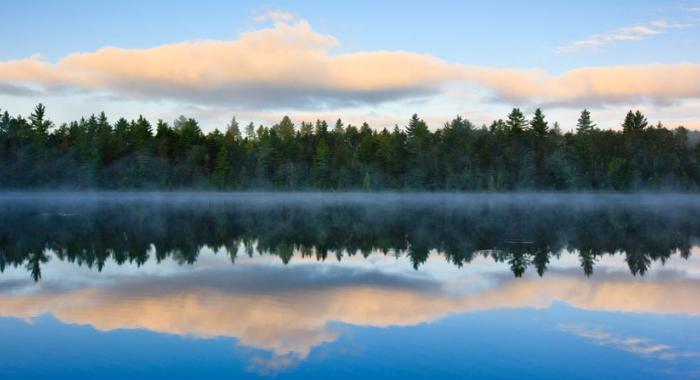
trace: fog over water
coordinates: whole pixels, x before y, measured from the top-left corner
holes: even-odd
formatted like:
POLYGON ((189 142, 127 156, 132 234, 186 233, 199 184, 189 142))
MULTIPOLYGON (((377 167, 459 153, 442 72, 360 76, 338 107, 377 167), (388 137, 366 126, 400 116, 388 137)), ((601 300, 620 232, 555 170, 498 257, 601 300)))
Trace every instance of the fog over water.
POLYGON ((483 377, 502 380, 522 371, 524 351, 534 377, 622 378, 624 374, 639 373, 652 378, 685 378, 700 370, 700 303, 695 301, 700 290, 700 197, 691 194, 435 193, 371 193, 20 192, 0 195, 0 337, 24 332, 0 353, 11 360, 0 364, 0 373, 28 373, 16 363, 29 363, 36 378, 91 377, 101 374, 102 362, 128 376, 160 377, 179 364, 209 362, 213 377, 352 378, 385 378, 379 368, 417 378, 438 373, 441 378, 461 378, 478 363, 498 370, 483 377), (31 347, 54 347, 43 331, 65 337, 43 363, 31 347), (337 375, 345 360, 355 361, 355 372, 337 375), (593 369, 575 361, 581 355, 599 364, 593 369), (72 357, 92 357, 95 362, 74 362, 72 357), (564 355, 561 351, 578 351, 579 356, 564 355), (222 339, 225 346, 211 346, 222 339))
POLYGON ((395 252, 409 256, 417 268, 433 249, 457 265, 464 265, 477 256, 489 256, 498 261, 511 262, 514 275, 519 276, 530 266, 543 274, 550 260, 564 251, 576 252, 580 256, 582 269, 590 275, 598 255, 625 254, 632 274, 644 274, 651 263, 677 253, 686 258, 700 235, 700 197, 690 194, 575 194, 549 193, 538 194, 374 193, 170 193, 130 192, 46 193, 1 193, 0 210, 6 216, 0 222, 0 252, 4 257, 0 270, 6 265, 24 265, 39 276, 42 259, 34 258, 52 252, 59 258, 101 268, 109 257, 120 262, 142 261, 153 254, 160 258, 178 254, 183 262, 194 263, 201 248, 224 248, 233 259, 240 244, 248 251, 276 255, 286 262, 297 252, 323 259, 329 256, 351 256, 358 253, 395 252))
POLYGON ((594 192, 578 193, 556 192, 490 192, 486 193, 452 192, 254 192, 242 192, 170 191, 166 192, 138 191, 19 191, 0 191, 0 201, 24 201, 61 202, 116 201, 183 202, 218 202, 264 204, 286 203, 315 205, 322 204, 350 204, 381 203, 392 204, 406 202, 417 204, 428 203, 455 204, 495 203, 502 204, 532 204, 543 205, 563 203, 580 206, 620 204, 633 204, 666 206, 670 205, 693 206, 700 204, 700 195, 691 193, 635 192, 628 193, 614 192, 594 192))

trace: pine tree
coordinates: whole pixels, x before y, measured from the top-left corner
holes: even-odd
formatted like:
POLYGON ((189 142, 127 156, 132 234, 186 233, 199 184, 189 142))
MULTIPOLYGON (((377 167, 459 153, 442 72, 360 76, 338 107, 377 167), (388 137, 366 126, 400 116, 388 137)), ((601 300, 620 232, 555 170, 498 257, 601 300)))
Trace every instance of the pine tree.
POLYGON ((52 131, 43 105, 39 104, 27 119, 4 112, 0 116, 0 184, 12 187, 57 184, 68 178, 75 186, 119 187, 212 185, 226 187, 235 182, 243 185, 328 188, 459 189, 507 190, 521 187, 547 189, 628 189, 664 185, 687 189, 700 188, 700 148, 694 133, 680 128, 671 130, 659 123, 652 127, 640 111, 626 113, 622 131, 597 131, 588 110, 582 110, 574 132, 561 132, 557 122, 548 123, 541 109, 536 110, 530 123, 518 108, 512 110, 506 121, 499 120, 478 129, 459 116, 433 132, 415 113, 404 129, 397 127, 376 132, 365 123, 359 128, 337 121, 332 131, 324 120, 302 124, 298 134, 288 116, 272 128, 250 124, 245 128, 246 140, 240 141, 240 127, 233 117, 224 135, 217 130, 204 134, 196 120, 182 116, 175 120, 173 129, 160 119, 154 126, 155 138, 148 120, 142 116, 130 122, 120 117, 112 128, 104 112, 66 123, 52 131))
POLYGON ((179 115, 173 122, 173 128, 176 130, 180 130, 187 122, 187 118, 183 115, 179 115))
POLYGON ((130 138, 133 143, 135 147, 142 147, 146 145, 152 136, 152 128, 150 123, 140 114, 137 120, 131 122, 129 128, 129 132, 130 138))
POLYGON ((406 129, 406 133, 409 139, 424 139, 429 133, 427 125, 423 120, 419 118, 417 114, 413 114, 406 129))
POLYGON ((547 152, 547 139, 546 139, 549 129, 544 113, 538 108, 535 112, 532 120, 530 124, 532 131, 537 138, 532 142, 532 149, 534 153, 535 175, 535 183, 538 188, 545 188, 547 185, 545 157, 547 152))
POLYGON ((545 120, 544 114, 539 107, 537 108, 534 114, 534 116, 530 124, 533 131, 538 137, 542 137, 547 134, 549 129, 548 124, 545 120))
POLYGON ((34 109, 33 113, 29 117, 30 124, 32 128, 33 132, 41 136, 47 135, 48 131, 52 124, 49 120, 45 120, 45 106, 40 102, 34 109))
POLYGON ((303 136, 311 136, 313 133, 313 127, 312 123, 308 122, 302 122, 300 128, 300 134, 303 136))
POLYGON ((509 132, 517 134, 522 132, 528 125, 528 121, 520 110, 519 108, 513 108, 506 121, 505 124, 506 127, 509 132))
POLYGON ((341 119, 337 119, 335 124, 333 132, 338 135, 342 135, 344 133, 345 129, 344 130, 344 125, 341 119))
POLYGON ((416 186, 420 188, 426 185, 429 180, 429 169, 431 157, 429 153, 430 137, 430 132, 426 123, 415 114, 414 114, 410 120, 406 130, 406 146, 408 153, 409 174, 407 179, 411 182, 411 185, 416 186))
POLYGON ((624 133, 625 132, 641 131, 648 126, 648 122, 645 116, 638 110, 634 113, 630 110, 627 114, 624 121, 622 125, 624 133))
POLYGON ((289 117, 285 115, 280 122, 274 129, 276 129, 280 136, 284 137, 285 138, 289 138, 293 136, 294 134, 294 124, 289 117))
POLYGON ((591 112, 586 109, 582 110, 576 126, 577 133, 586 133, 590 132, 594 130, 596 126, 596 124, 592 122, 591 117, 591 112))
POLYGON ((246 127, 246 138, 250 140, 254 140, 256 136, 255 130, 255 126, 253 122, 251 121, 246 127))
POLYGON ((198 123, 195 119, 191 118, 187 118, 184 122, 178 122, 180 126, 179 130, 180 140, 184 143, 185 147, 188 147, 199 144, 203 141, 203 135, 198 123))
POLYGON ((226 138, 232 141, 237 141, 241 140, 241 133, 238 121, 237 121, 235 116, 233 116, 230 122, 227 126, 226 134, 226 138))

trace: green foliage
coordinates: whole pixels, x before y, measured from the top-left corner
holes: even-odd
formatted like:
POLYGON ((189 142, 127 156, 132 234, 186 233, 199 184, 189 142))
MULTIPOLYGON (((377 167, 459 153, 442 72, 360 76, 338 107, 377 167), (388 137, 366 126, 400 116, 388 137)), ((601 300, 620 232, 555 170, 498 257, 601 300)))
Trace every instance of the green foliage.
POLYGON ((229 185, 230 175, 231 169, 229 161, 229 154, 226 145, 222 145, 217 155, 213 177, 215 185, 220 188, 225 188, 229 185))
POLYGON ((290 118, 285 115, 279 124, 278 124, 272 128, 277 131, 282 138, 289 138, 293 137, 294 133, 294 125, 290 118))
POLYGON ((624 132, 633 132, 642 130, 648 126, 648 122, 645 116, 638 110, 635 113, 630 110, 627 114, 624 121, 622 125, 624 132))
POLYGON ((234 116, 232 118, 229 124, 227 125, 226 136, 229 140, 237 141, 241 140, 242 137, 239 125, 239 124, 234 116))
POLYGON ((591 121, 591 113, 587 109, 583 109, 581 113, 579 118, 577 121, 576 130, 579 134, 582 133, 588 133, 594 130, 597 125, 591 121))
POLYGON ((316 189, 387 189, 453 191, 556 190, 628 190, 651 189, 696 190, 700 187, 700 148, 696 134, 683 128, 671 130, 659 124, 651 128, 643 113, 630 111, 625 118, 622 131, 599 130, 587 110, 582 110, 574 132, 562 133, 557 123, 549 124, 542 110, 537 109, 529 122, 521 110, 514 108, 506 119, 479 127, 458 116, 434 131, 415 113, 404 128, 374 130, 365 122, 359 127, 337 120, 331 129, 326 121, 302 122, 298 129, 287 115, 271 128, 248 123, 243 134, 237 120, 233 117, 223 133, 217 130, 204 134, 197 120, 180 116, 171 124, 159 119, 154 126, 142 116, 130 121, 120 117, 112 125, 103 113, 56 126, 46 117, 46 109, 40 103, 28 118, 11 116, 7 111, 0 114, 0 188, 52 187, 71 188, 117 188, 316 189))
POLYGON ((508 116, 505 125, 507 129, 510 133, 518 134, 523 132, 523 130, 528 126, 528 121, 522 112, 519 108, 514 108, 508 116))
POLYGON ((629 189, 632 178, 632 172, 628 160, 618 157, 614 157, 608 164, 608 175, 612 184, 613 188, 616 190, 624 190, 629 189))
POLYGON ((52 124, 51 122, 45 119, 45 106, 40 102, 35 108, 33 112, 29 117, 30 124, 36 133, 40 135, 47 133, 52 124))
POLYGON ((538 108, 535 112, 532 120, 530 124, 532 129, 536 136, 541 137, 545 136, 549 130, 548 124, 545 120, 544 113, 538 108))

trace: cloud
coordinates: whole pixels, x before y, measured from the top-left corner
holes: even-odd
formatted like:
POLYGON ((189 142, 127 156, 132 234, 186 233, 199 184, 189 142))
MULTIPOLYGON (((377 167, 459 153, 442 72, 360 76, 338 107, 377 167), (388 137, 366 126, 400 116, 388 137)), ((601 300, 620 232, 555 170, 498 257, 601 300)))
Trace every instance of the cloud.
POLYGON ((501 101, 576 107, 626 103, 638 104, 645 102, 652 102, 658 104, 668 104, 687 99, 700 98, 700 64, 650 64, 648 65, 633 65, 580 68, 567 71, 559 75, 553 75, 543 70, 492 69, 472 67, 466 75, 468 80, 478 83, 491 90, 495 99, 501 101))
POLYGON ((289 106, 317 108, 339 105, 372 103, 436 92, 442 83, 459 76, 458 68, 432 56, 409 52, 395 52, 380 51, 333 55, 330 51, 339 44, 334 37, 314 31, 306 20, 289 21, 287 16, 276 14, 272 16, 275 21, 273 27, 244 33, 232 41, 210 40, 189 41, 143 49, 127 49, 107 46, 95 52, 70 54, 56 63, 50 63, 37 57, 0 63, 0 82, 40 85, 48 92, 68 88, 95 91, 105 91, 132 97, 187 100, 195 103, 275 107, 289 106))
POLYGON ((695 358, 700 357, 700 352, 689 351, 691 352, 678 351, 673 346, 661 343, 657 343, 647 338, 623 336, 602 328, 592 329, 581 325, 573 324, 560 324, 559 329, 577 336, 588 339, 599 345, 610 347, 645 356, 658 358, 664 360, 675 360, 681 358, 695 358))
POLYGON ((33 89, 29 87, 20 85, 15 85, 11 83, 4 83, 0 82, 0 94, 4 94, 18 96, 35 96, 40 94, 40 92, 33 89))
POLYGON ((269 21, 289 23, 293 22, 299 19, 292 13, 281 10, 274 9, 270 9, 262 12, 256 12, 254 15, 254 20, 258 22, 262 22, 269 21))
MULTIPOLYGON (((695 296, 700 289, 700 281, 694 278, 668 277, 644 281, 614 272, 600 272, 595 283, 582 277, 579 271, 551 270, 545 278, 529 277, 515 279, 509 274, 495 276, 491 273, 469 273, 450 279, 433 280, 396 273, 380 273, 375 269, 350 269, 309 260, 307 264, 287 267, 264 267, 264 261, 274 259, 257 255, 255 260, 227 268, 214 261, 209 269, 185 271, 167 276, 156 274, 134 276, 130 272, 87 282, 76 288, 62 288, 50 282, 34 290, 0 294, 0 315, 29 319, 48 312, 65 323, 88 324, 101 331, 120 329, 142 329, 199 338, 220 337, 236 338, 242 345, 269 351, 272 359, 258 358, 251 363, 251 368, 261 372, 266 365, 276 370, 306 358, 314 347, 337 340, 339 335, 330 322, 376 327, 407 326, 432 322, 451 314, 507 308, 546 308, 559 300, 579 309, 621 312, 644 312, 662 314, 700 315, 700 303, 695 296), (467 286, 467 284, 488 284, 488 286, 467 286)), ((653 352, 655 346, 651 344, 640 345, 630 341, 628 345, 640 352, 653 352)), ((374 257, 383 260, 395 260, 378 255, 374 257)))
MULTIPOLYGON (((480 89, 488 101, 513 104, 552 105, 577 108, 620 103, 652 102, 656 104, 669 104, 687 99, 700 99, 700 64, 641 65, 579 68, 555 75, 541 69, 496 68, 448 62, 432 55, 406 51, 371 51, 335 54, 334 50, 341 44, 335 37, 315 31, 308 22, 279 11, 272 11, 257 17, 274 23, 270 27, 242 33, 235 40, 195 40, 141 49, 105 47, 93 52, 73 53, 52 64, 39 56, 0 62, 0 92, 14 96, 79 92, 135 100, 169 100, 193 105, 262 111, 283 109, 322 110, 362 106, 449 93, 457 88, 464 93, 480 89)), ((644 27, 628 28, 617 39, 631 39, 684 25, 657 20, 644 27)))
POLYGON ((556 48, 554 52, 561 53, 572 53, 598 49, 606 45, 618 42, 637 41, 642 40, 657 35, 665 33, 668 29, 675 29, 692 27, 692 24, 677 23, 664 20, 658 20, 649 22, 645 24, 625 27, 620 28, 610 32, 593 35, 585 39, 576 41, 570 43, 556 48))
POLYGON ((278 374, 278 373, 295 367, 302 358, 297 355, 290 353, 291 354, 279 355, 274 355, 270 357, 266 357, 256 356, 251 358, 248 367, 247 365, 247 370, 265 376, 270 376, 278 374))

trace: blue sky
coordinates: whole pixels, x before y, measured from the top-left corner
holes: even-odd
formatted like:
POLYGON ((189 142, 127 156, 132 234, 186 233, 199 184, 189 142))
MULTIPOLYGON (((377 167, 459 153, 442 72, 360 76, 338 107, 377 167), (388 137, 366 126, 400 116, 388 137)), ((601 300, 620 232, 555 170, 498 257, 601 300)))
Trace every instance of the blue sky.
MULTIPOLYGON (((64 121, 104 109, 114 118, 122 115, 133 117, 141 113, 152 118, 173 119, 180 114, 199 117, 206 129, 221 128, 232 114, 245 121, 272 122, 289 113, 294 119, 343 117, 353 123, 366 119, 376 127, 400 123, 416 111, 435 126, 459 113, 481 124, 502 116, 514 105, 530 112, 540 105, 565 129, 575 122, 576 114, 584 107, 591 108, 602 126, 616 127, 628 108, 641 108, 653 120, 700 129, 700 84, 688 83, 700 76, 700 1, 651 1, 567 3, 550 1, 528 2, 505 1, 475 2, 383 2, 357 1, 345 5, 332 2, 174 1, 117 2, 113 1, 5 1, 0 32, 0 108, 25 114, 39 101, 45 102, 54 121, 64 121), (393 75, 392 65, 404 65, 402 56, 352 62, 353 77, 346 73, 348 66, 329 63, 339 84, 301 75, 295 81, 293 62, 283 75, 291 80, 291 87, 226 76, 204 89, 192 82, 199 96, 179 96, 189 89, 177 77, 183 68, 162 60, 158 64, 174 72, 172 84, 163 83, 163 78, 133 76, 130 54, 119 58, 126 62, 118 71, 101 66, 100 80, 84 80, 87 62, 58 68, 60 60, 78 52, 94 53, 107 46, 125 49, 153 49, 167 44, 206 40, 230 42, 239 40, 242 33, 272 29, 287 33, 278 23, 293 25, 307 24, 311 34, 334 38, 335 43, 319 49, 330 57, 381 52, 405 52, 439 61, 439 71, 450 65, 449 73, 427 75, 435 67, 416 65, 415 77, 423 80, 408 84, 393 79, 359 88, 347 84, 362 81, 362 69, 380 77, 393 75), (634 82, 628 91, 600 89, 600 84, 618 77, 614 72, 593 80, 589 74, 571 79, 566 75, 579 69, 622 67, 642 67, 645 71, 622 79, 634 82), (502 69, 519 70, 520 77, 535 69, 547 74, 525 79, 528 91, 516 90, 501 83, 502 69), (51 66, 40 72, 29 70, 29 59, 51 66), (247 102, 244 94, 253 91, 268 102, 247 102), (151 81, 151 87, 126 88, 124 83, 151 81), (289 101, 293 96, 309 98, 302 102, 289 101), (485 79, 482 69, 490 70, 491 79, 485 79), (668 76, 668 85, 655 83, 668 76), (550 81, 539 90, 541 80, 550 81)), ((242 50, 206 50, 212 57, 194 76, 237 70, 235 54, 242 50)))

